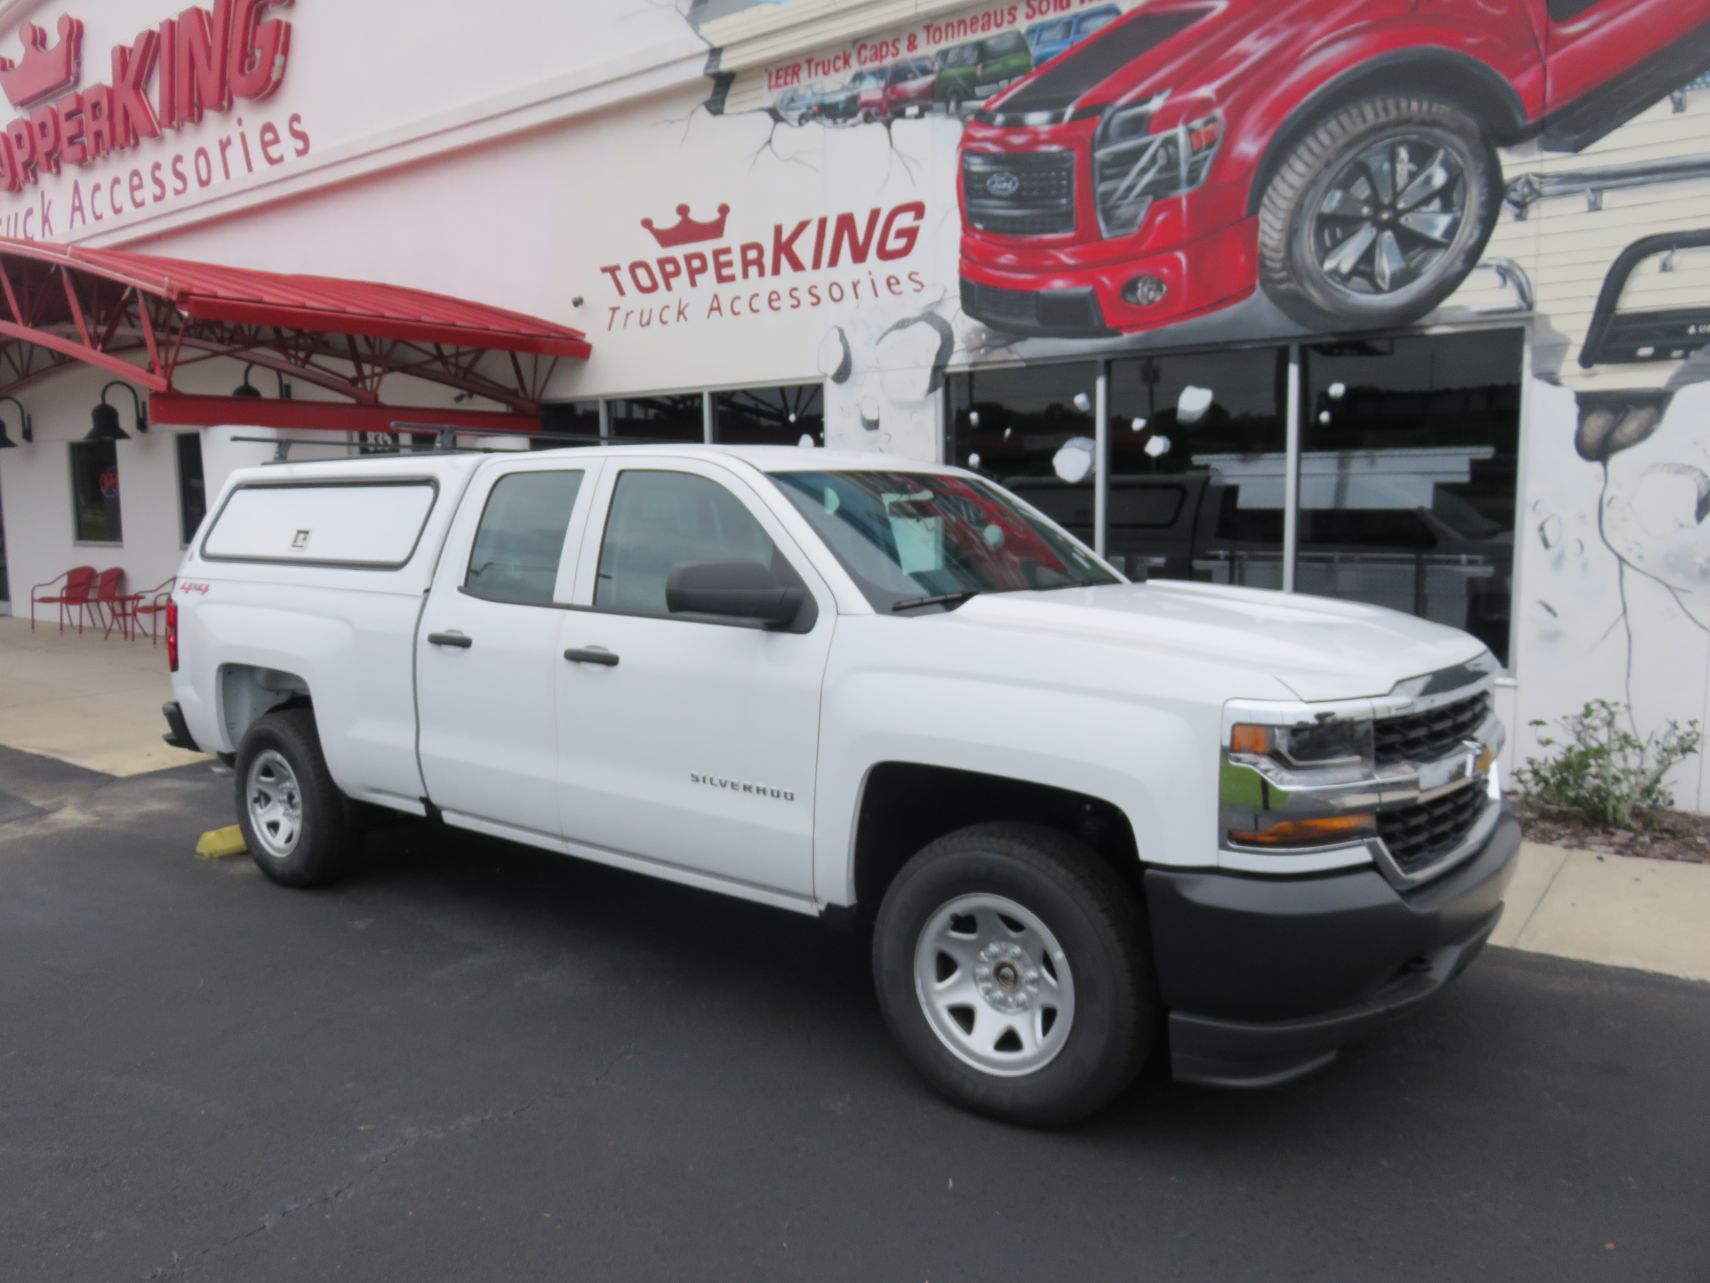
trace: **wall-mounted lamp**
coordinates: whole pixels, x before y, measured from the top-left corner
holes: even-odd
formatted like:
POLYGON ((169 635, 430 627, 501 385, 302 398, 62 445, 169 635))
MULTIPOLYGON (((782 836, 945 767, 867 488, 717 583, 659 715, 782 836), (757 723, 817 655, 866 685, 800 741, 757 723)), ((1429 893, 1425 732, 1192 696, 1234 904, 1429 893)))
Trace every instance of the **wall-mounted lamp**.
MULTIPOLYGON (((233 397, 259 398, 265 395, 249 381, 249 374, 256 364, 252 362, 245 365, 242 382, 232 393, 233 397)), ((291 388, 286 384, 282 371, 274 370, 278 383, 278 399, 291 399, 291 388)))
MULTIPOLYGON (((30 443, 33 439, 33 428, 31 418, 26 408, 14 396, 2 395, 0 401, 8 401, 17 407, 21 419, 20 434, 22 443, 30 443)), ((21 442, 13 441, 7 433, 4 420, 0 418, 0 448, 15 448, 21 442)))
POLYGON ((135 427, 138 433, 147 433, 148 427, 145 405, 140 395, 133 386, 122 381, 113 381, 102 387, 101 401, 92 411, 92 429, 82 440, 89 441, 115 441, 129 439, 129 435, 121 428, 117 409, 107 403, 108 392, 117 386, 132 394, 135 413, 135 427))

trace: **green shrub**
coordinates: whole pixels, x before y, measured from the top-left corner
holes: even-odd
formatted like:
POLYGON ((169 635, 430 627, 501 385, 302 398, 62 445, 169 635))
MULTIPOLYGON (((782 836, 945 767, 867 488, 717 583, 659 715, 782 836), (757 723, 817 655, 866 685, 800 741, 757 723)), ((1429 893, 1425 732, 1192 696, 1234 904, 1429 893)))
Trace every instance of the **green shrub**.
MULTIPOLYGON (((1647 814, 1672 806, 1673 795, 1663 782, 1668 771, 1700 750, 1699 722, 1693 720, 1683 728, 1675 721, 1642 740, 1629 729, 1629 711, 1606 700, 1591 700, 1581 712, 1560 718, 1564 740, 1539 735, 1538 743, 1545 756, 1529 758, 1517 775, 1517 782, 1530 800, 1574 812, 1589 822, 1614 828, 1631 828, 1636 820, 1643 823, 1647 814)), ((1546 728, 1546 721, 1534 720, 1533 728, 1546 728)))

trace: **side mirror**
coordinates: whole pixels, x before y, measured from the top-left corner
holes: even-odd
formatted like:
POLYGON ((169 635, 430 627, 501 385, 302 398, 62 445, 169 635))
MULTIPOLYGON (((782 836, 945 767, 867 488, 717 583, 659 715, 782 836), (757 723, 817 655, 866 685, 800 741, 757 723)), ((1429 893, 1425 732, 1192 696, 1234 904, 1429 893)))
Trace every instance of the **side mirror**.
POLYGON ((682 562, 670 570, 666 584, 666 609, 673 614, 700 614, 756 621, 771 627, 783 627, 796 621, 808 596, 805 588, 780 581, 768 567, 748 560, 682 562))

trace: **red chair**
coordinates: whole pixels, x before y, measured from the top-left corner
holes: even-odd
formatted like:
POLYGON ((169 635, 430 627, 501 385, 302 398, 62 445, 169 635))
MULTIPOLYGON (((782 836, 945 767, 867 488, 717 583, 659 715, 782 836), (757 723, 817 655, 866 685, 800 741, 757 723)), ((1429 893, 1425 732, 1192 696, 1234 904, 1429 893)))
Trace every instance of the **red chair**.
POLYGON ((146 616, 150 628, 151 644, 158 644, 159 623, 166 610, 176 584, 176 577, 171 577, 155 587, 130 597, 133 626, 133 640, 146 616))
POLYGON ((105 623, 104 639, 109 636, 114 627, 119 626, 123 639, 130 640, 130 600, 122 592, 124 573, 122 569, 112 568, 98 572, 89 603, 96 613, 97 620, 105 623))
POLYGON ((68 612, 76 610, 78 630, 81 634, 90 606, 90 595, 96 576, 93 566, 77 566, 43 583, 34 585, 31 590, 31 629, 35 629, 35 609, 37 605, 55 604, 59 607, 59 631, 64 632, 68 612), (53 595, 37 596, 38 590, 58 588, 53 595))

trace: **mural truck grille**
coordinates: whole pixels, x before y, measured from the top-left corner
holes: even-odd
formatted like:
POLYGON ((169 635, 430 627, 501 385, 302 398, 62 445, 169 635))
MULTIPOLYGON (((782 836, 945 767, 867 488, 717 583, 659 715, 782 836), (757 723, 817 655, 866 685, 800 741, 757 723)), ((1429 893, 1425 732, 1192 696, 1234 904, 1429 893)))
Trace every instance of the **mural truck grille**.
POLYGON ((1012 235, 1062 234, 1075 231, 1075 156, 1067 150, 1013 153, 968 153, 963 156, 962 181, 968 223, 979 230, 1012 235))
POLYGON ((1378 836, 1383 840, 1397 866, 1407 875, 1419 872, 1447 854, 1472 831, 1489 800, 1486 791, 1479 782, 1475 781, 1446 795, 1392 811, 1378 813, 1378 836))
POLYGON ((1379 719, 1374 724, 1376 762, 1380 767, 1405 762, 1430 762, 1447 755, 1473 736, 1491 713, 1492 695, 1487 691, 1425 712, 1379 719))

